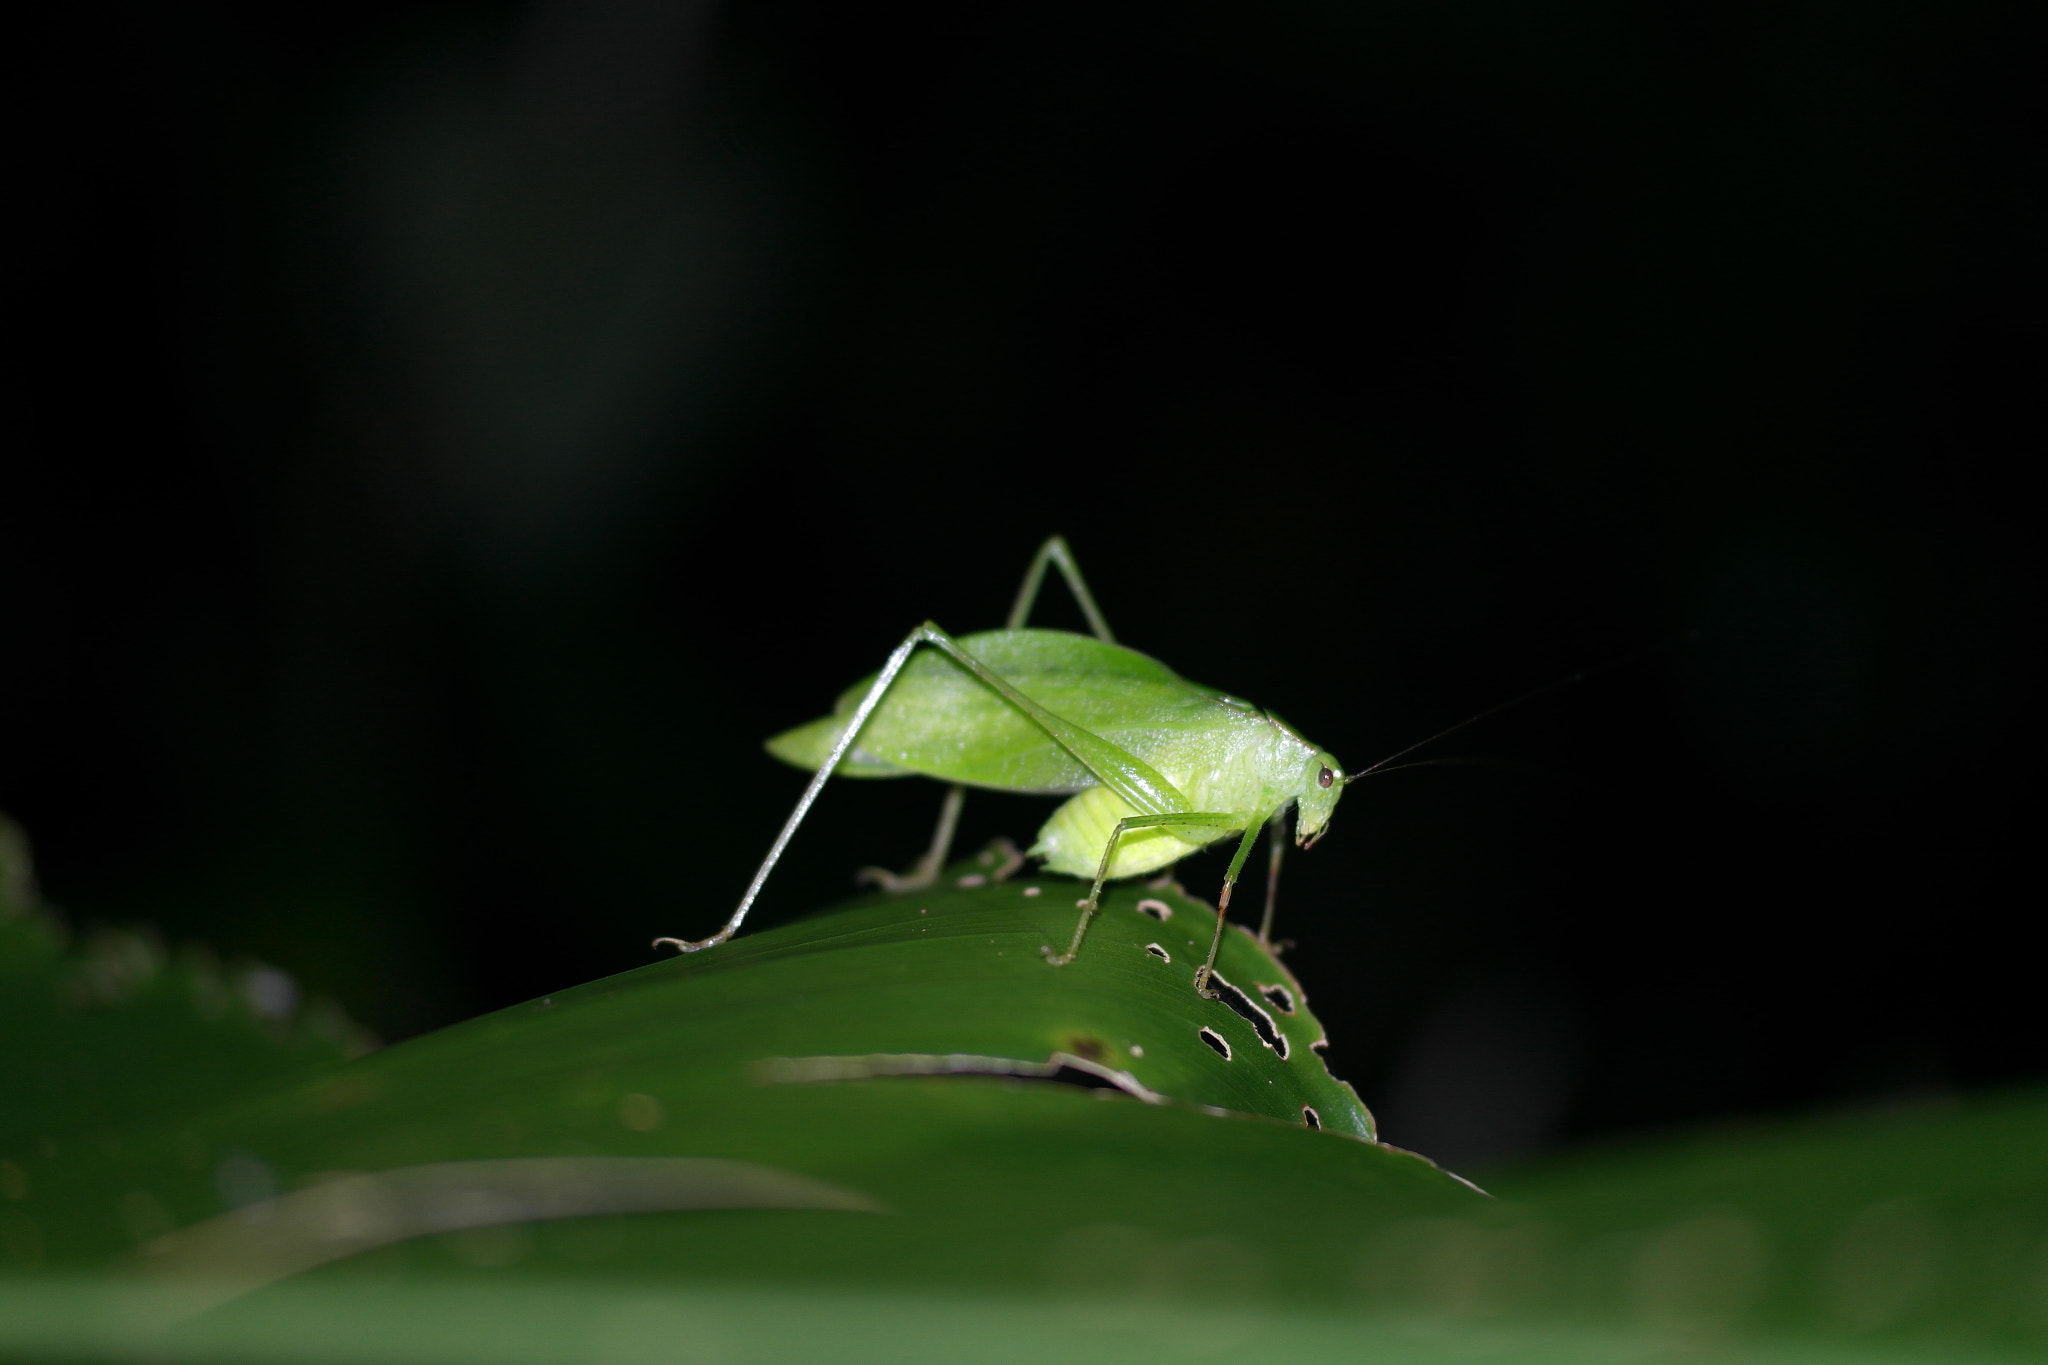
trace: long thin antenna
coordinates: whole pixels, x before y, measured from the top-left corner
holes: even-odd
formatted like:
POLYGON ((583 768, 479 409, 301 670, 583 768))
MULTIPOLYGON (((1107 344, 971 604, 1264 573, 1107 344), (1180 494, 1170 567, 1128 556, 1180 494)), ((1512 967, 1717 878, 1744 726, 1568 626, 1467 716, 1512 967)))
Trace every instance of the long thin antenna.
MULTIPOLYGON (((1343 776, 1340 781, 1346 784, 1386 768, 1401 758, 1469 726, 1553 691, 1608 671, 1637 657, 1632 653, 1564 676, 1466 718, 1429 737, 1408 746, 1368 767, 1343 776)), ((1449 760, 1432 760, 1429 762, 1445 762, 1449 760)))

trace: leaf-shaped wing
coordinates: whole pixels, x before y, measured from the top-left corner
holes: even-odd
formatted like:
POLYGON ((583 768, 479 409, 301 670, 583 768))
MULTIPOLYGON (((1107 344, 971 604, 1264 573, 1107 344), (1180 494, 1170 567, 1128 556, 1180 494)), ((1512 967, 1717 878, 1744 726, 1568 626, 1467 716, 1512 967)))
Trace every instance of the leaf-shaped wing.
MULTIPOLYGON (((1235 748, 1244 726, 1264 724, 1256 709, 1180 677, 1158 661, 1128 648, 1063 631, 1024 629, 985 632, 961 637, 960 645, 1039 705, 1169 773, 1188 770, 1206 757, 1235 748)), ((887 776, 911 773, 1002 790, 1056 794, 1096 785, 1087 769, 1032 721, 936 649, 914 654, 858 738, 840 770, 849 776, 887 776)), ((840 695, 832 715, 769 740, 770 751, 792 765, 816 770, 874 680, 871 674, 840 695)))

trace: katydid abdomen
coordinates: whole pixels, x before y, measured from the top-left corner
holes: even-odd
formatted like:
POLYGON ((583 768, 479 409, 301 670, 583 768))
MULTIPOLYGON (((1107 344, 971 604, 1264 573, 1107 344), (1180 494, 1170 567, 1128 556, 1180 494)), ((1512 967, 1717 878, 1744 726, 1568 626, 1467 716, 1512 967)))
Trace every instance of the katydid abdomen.
MULTIPOLYGON (((1040 830, 1029 855, 1042 858, 1048 871, 1089 879, 1097 873, 1103 852, 1121 820, 1140 813, 1105 787, 1093 787, 1078 794, 1059 807, 1040 830)), ((1142 875, 1166 867, 1243 828, 1241 822, 1236 828, 1220 827, 1195 831, 1150 828, 1130 829, 1119 842, 1106 874, 1112 879, 1142 875)))

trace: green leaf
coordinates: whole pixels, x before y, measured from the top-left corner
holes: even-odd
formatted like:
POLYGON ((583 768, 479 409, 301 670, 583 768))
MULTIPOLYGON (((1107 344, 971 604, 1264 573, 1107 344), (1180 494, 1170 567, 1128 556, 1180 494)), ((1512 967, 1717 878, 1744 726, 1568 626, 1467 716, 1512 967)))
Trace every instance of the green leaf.
MULTIPOLYGON (((1215 912, 1171 885, 1117 888, 1073 965, 1049 967, 1039 949, 1071 932, 1077 885, 1057 878, 1001 881, 991 855, 951 870, 939 891, 863 900, 826 915, 558 994, 372 1055, 250 1101, 122 1132, 111 1145, 51 1140, 19 1159, 43 1209, 36 1230, 44 1265, 93 1265, 246 1204, 276 1198, 326 1173, 542 1157, 722 1158, 823 1181, 906 1215, 885 1220, 807 1213, 820 1227, 790 1243, 787 1211, 730 1225, 715 1243, 656 1227, 632 1263, 784 1277, 798 1266, 855 1278, 1005 1284, 1040 1260, 1047 1237, 1097 1220, 1134 1217, 1183 1237, 1206 1234, 1226 1208, 1259 1238, 1293 1246, 1292 1218, 1367 1216, 1376 1201, 1458 1204, 1477 1196, 1419 1159, 1370 1143, 1370 1115, 1321 1062, 1321 1032, 1295 979, 1243 931, 1228 934, 1218 966, 1246 1015, 1192 990, 1215 912), (889 1258, 872 1254, 877 1238, 902 1243, 889 1258)), ((1304 1265, 1291 1273, 1306 1285, 1324 1274, 1304 1265)))

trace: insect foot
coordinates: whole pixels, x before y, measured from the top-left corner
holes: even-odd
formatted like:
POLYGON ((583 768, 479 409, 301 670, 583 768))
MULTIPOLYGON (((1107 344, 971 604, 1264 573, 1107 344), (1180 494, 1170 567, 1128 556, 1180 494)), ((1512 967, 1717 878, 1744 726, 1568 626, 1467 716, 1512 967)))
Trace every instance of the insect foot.
POLYGON ((1026 857, 1008 837, 997 836, 977 858, 977 863, 991 869, 987 874, 990 881, 999 883, 1007 880, 1025 865, 1026 857))
POLYGON ((659 948, 665 946, 672 946, 682 953, 691 953, 717 946, 729 940, 733 933, 733 926, 729 925, 724 929, 706 940, 690 941, 674 937, 659 937, 653 940, 652 947, 659 948))
POLYGON ((930 888, 938 878, 937 867, 927 867, 922 863, 907 873, 899 874, 877 866, 864 867, 857 870, 855 880, 857 884, 874 886, 889 894, 900 894, 930 888))

